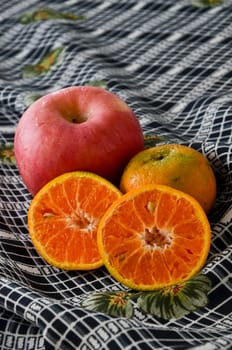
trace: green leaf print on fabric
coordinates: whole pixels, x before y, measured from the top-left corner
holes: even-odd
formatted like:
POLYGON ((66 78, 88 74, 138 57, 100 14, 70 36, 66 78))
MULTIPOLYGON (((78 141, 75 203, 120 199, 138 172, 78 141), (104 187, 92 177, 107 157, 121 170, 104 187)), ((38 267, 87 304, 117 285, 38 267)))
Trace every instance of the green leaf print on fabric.
POLYGON ((132 304, 130 300, 133 294, 133 293, 121 291, 108 292, 102 292, 94 293, 82 302, 82 307, 91 310, 106 313, 112 316, 119 316, 130 318, 133 316, 134 312, 132 304))
POLYGON ((193 0, 191 1, 193 6, 208 8, 206 7, 212 7, 220 5, 224 3, 224 0, 193 0))
POLYGON ((165 142, 165 138, 162 136, 154 135, 150 134, 148 135, 144 135, 144 148, 147 149, 155 146, 159 144, 163 144, 165 142))
POLYGON ((91 80, 85 83, 86 86, 92 86, 104 88, 106 89, 107 87, 107 83, 105 81, 101 80, 91 80))
POLYGON ((129 291, 120 291, 110 292, 106 291, 93 293, 84 300, 81 305, 85 308, 97 312, 102 312, 114 316, 130 318, 134 316, 134 303, 131 301, 137 301, 137 307, 145 314, 149 314, 165 320, 178 319, 190 313, 206 306, 208 302, 208 294, 211 288, 211 282, 208 277, 202 274, 199 274, 193 278, 179 284, 156 290, 147 292, 129 291))
POLYGON ((59 47, 50 52, 41 59, 37 64, 33 65, 29 65, 23 68, 23 77, 26 78, 31 76, 38 75, 45 73, 47 73, 51 68, 53 66, 56 64, 60 55, 64 49, 64 47, 59 47))
POLYGON ((9 164, 15 164, 14 148, 13 144, 7 144, 5 145, 0 145, 0 163, 9 164))
POLYGON ((138 304, 141 310, 145 313, 151 314, 160 318, 167 320, 174 319, 178 319, 193 311, 206 306, 208 302, 207 294, 211 288, 211 284, 209 279, 204 275, 200 275, 183 283, 152 292, 141 293, 141 294, 138 300, 138 304))
POLYGON ((77 15, 68 13, 63 13, 50 8, 41 8, 32 12, 23 14, 19 19, 20 24, 29 24, 38 21, 54 19, 64 19, 76 21, 77 20, 81 20, 85 19, 85 17, 81 15, 77 15))

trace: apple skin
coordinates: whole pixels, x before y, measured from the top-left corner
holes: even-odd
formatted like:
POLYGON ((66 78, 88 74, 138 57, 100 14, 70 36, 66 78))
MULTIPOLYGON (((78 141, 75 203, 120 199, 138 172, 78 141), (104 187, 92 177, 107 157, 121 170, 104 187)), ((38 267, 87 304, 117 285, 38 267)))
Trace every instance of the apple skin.
POLYGON ((119 180, 124 167, 135 154, 144 149, 144 143, 142 129, 136 116, 126 103, 114 94, 100 87, 86 86, 74 86, 62 89, 44 96, 33 103, 24 113, 20 119, 16 129, 14 141, 14 149, 17 166, 23 181, 29 191, 33 196, 48 182, 57 176, 70 171, 89 171, 97 174, 116 184, 119 180))

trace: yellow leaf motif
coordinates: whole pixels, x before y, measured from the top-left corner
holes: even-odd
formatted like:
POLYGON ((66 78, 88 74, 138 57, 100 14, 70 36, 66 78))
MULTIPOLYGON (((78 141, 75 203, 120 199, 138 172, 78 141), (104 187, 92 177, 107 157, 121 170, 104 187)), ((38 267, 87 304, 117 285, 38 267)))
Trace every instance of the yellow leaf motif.
POLYGON ((220 5, 224 3, 224 0, 192 0, 192 5, 194 6, 208 8, 206 7, 211 7, 220 5))
POLYGON ((31 65, 24 67, 23 72, 23 77, 27 77, 35 75, 37 75, 48 72, 52 66, 56 64, 59 57, 64 48, 63 47, 59 47, 54 50, 50 52, 45 56, 35 65, 31 65))
POLYGON ((77 20, 81 20, 85 19, 85 17, 80 15, 76 15, 68 13, 65 13, 59 12, 53 9, 44 7, 46 8, 41 8, 30 13, 26 13, 22 15, 19 19, 20 23, 25 24, 29 24, 33 22, 45 20, 54 19, 58 19, 77 20))
POLYGON ((15 159, 14 152, 13 144, 8 144, 6 145, 0 145, 0 163, 9 163, 13 164, 15 163, 15 159))

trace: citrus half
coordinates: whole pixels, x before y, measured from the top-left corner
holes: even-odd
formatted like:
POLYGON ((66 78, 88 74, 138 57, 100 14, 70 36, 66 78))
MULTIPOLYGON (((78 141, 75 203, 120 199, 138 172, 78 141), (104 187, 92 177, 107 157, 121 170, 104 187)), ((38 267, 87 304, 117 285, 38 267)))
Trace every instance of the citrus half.
POLYGON ((211 235, 210 226, 205 212, 196 200, 187 194, 167 186, 150 184, 131 191, 122 196, 111 205, 100 221, 98 229, 98 244, 105 266, 115 279, 125 285, 136 290, 153 290, 178 283, 188 279, 200 271, 206 261, 210 247, 211 235))
POLYGON ((106 180, 101 177, 91 173, 85 172, 71 172, 62 175, 54 179, 44 186, 34 197, 30 205, 28 213, 28 227, 30 236, 35 247, 41 256, 50 264, 60 268, 71 270, 75 269, 86 270, 98 268, 102 265, 102 258, 99 252, 97 244, 97 229, 100 219, 108 208, 115 200, 121 196, 121 192, 116 187, 106 180))

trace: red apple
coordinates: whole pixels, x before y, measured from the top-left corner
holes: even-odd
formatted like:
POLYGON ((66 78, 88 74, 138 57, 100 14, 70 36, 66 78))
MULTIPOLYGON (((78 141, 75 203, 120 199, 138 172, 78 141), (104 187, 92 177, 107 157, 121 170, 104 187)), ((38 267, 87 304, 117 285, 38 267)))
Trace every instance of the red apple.
POLYGON ((122 170, 133 155, 144 149, 143 134, 137 118, 127 104, 114 94, 102 88, 90 86, 75 86, 62 89, 56 92, 47 95, 34 102, 23 114, 17 126, 14 141, 14 147, 17 166, 24 182, 29 191, 33 195, 46 183, 62 173, 78 170, 83 170, 93 172, 115 183, 119 180, 122 170))

